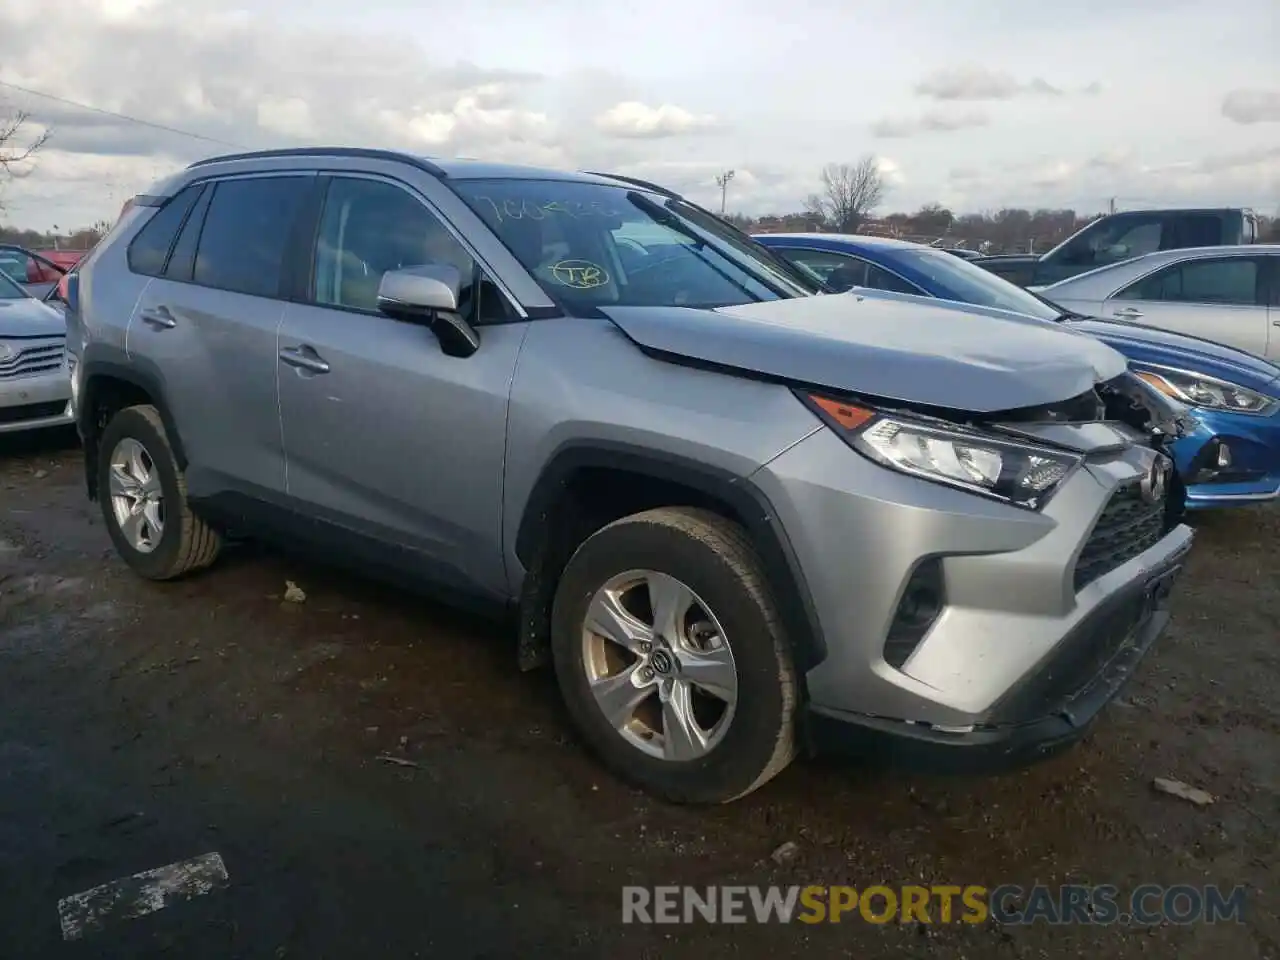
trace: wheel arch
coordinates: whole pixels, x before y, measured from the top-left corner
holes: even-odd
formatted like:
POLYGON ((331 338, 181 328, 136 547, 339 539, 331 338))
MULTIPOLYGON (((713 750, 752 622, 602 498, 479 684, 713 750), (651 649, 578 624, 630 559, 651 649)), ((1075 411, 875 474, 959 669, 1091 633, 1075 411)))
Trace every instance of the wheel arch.
POLYGON ((550 628, 550 602, 561 572, 575 548, 597 529, 623 516, 660 506, 706 507, 743 525, 757 550, 789 638, 800 676, 826 658, 826 647, 808 587, 793 548, 767 497, 748 479, 692 459, 617 442, 572 442, 559 448, 546 462, 523 507, 514 543, 515 554, 526 572, 519 600, 520 666, 527 670, 546 662, 550 628))
POLYGON ((162 379, 158 371, 150 369, 144 364, 123 364, 107 360, 89 359, 84 362, 83 380, 77 406, 77 429, 83 444, 86 488, 90 501, 97 498, 97 466, 100 453, 98 440, 108 421, 115 412, 128 406, 146 403, 156 406, 176 461, 180 469, 185 469, 187 464, 184 448, 167 402, 162 379))

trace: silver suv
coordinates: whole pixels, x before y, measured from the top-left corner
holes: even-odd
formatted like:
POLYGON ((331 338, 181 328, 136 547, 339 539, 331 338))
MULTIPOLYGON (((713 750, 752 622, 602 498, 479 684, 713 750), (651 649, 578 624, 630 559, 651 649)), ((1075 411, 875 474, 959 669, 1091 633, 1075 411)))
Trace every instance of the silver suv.
POLYGON ((950 310, 833 294, 700 207, 644 181, 353 149, 314 149, 222 157, 198 163, 140 195, 67 286, 72 376, 89 485, 120 555, 143 577, 168 580, 212 564, 228 531, 282 542, 516 615, 522 667, 553 661, 569 714, 585 740, 617 773, 676 802, 724 802, 751 792, 782 770, 799 750, 843 747, 968 770, 1025 761, 1076 739, 1168 622, 1167 595, 1192 539, 1162 443, 1179 429, 1178 412, 1127 373, 1124 358, 1093 339, 1035 321, 978 316, 960 325, 950 310))

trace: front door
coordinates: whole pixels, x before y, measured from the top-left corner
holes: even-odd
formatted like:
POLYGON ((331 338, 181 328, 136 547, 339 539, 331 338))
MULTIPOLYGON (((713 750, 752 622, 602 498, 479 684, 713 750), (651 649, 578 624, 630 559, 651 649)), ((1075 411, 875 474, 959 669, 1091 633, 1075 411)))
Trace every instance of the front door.
POLYGON ((483 326, 480 349, 467 359, 445 356, 429 326, 390 319, 377 310, 376 295, 384 271, 432 262, 453 264, 467 281, 462 300, 469 319, 482 325, 489 314, 512 319, 494 287, 479 283, 474 260, 422 199, 401 185, 380 179, 336 176, 329 181, 313 253, 307 301, 287 306, 279 336, 278 374, 289 496, 298 509, 354 536, 352 542, 414 567, 428 578, 496 595, 504 593, 506 581, 501 551, 500 509, 509 389, 527 324, 506 322, 483 326))

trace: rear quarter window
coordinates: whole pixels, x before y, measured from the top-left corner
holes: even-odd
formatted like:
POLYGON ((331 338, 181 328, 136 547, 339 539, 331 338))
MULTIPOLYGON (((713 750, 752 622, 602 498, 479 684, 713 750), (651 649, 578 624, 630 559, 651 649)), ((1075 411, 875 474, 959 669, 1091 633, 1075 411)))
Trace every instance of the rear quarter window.
POLYGON ((179 192, 155 212, 130 243, 127 254, 129 268, 132 272, 148 276, 159 276, 163 271, 173 244, 199 194, 201 187, 192 185, 179 192))

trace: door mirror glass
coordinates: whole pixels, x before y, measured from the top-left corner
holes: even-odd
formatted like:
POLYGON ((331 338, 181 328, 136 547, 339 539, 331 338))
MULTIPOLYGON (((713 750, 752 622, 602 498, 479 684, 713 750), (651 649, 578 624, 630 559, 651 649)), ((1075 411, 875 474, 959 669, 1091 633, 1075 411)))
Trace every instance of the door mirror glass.
POLYGON ((379 284, 377 296, 378 309, 395 318, 427 320, 442 312, 454 313, 458 310, 462 281, 459 271, 452 265, 435 263, 420 265, 385 272, 379 284))

